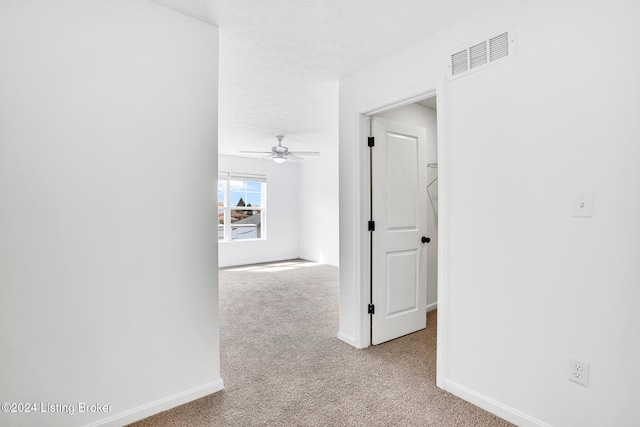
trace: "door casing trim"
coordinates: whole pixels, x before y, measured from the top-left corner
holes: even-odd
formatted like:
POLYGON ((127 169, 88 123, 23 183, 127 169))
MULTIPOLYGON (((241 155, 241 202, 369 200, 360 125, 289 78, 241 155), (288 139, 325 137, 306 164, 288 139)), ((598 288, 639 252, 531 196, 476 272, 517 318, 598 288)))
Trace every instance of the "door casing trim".
POLYGON ((369 116, 437 96, 437 120, 438 202, 438 295, 437 299, 438 315, 436 385, 440 388, 445 388, 448 327, 447 323, 448 243, 448 200, 446 110, 445 79, 441 78, 424 82, 378 99, 374 102, 364 104, 356 110, 359 167, 360 171, 359 188, 359 210, 360 214, 358 230, 359 250, 357 256, 357 261, 360 278, 356 291, 356 305, 355 310, 356 322, 356 347, 361 348, 368 347, 371 330, 367 308, 369 303, 370 265, 370 234, 366 228, 370 204, 369 187, 369 161, 370 151, 366 141, 369 134, 369 116))

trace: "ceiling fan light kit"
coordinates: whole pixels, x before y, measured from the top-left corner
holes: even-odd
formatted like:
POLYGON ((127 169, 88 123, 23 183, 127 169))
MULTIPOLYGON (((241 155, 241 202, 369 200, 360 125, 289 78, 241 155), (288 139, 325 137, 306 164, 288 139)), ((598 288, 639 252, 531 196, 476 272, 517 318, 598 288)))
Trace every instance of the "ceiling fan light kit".
POLYGON ((281 144, 284 137, 283 135, 277 135, 276 138, 278 141, 278 145, 271 147, 271 152, 249 151, 240 151, 241 153, 260 154, 268 154, 260 159, 271 158, 275 162, 279 164, 286 162, 288 158, 296 159, 300 161, 305 160, 299 155, 306 155, 304 156, 313 155, 317 156, 321 153, 317 152, 311 152, 293 151, 289 151, 288 147, 284 146, 281 144))

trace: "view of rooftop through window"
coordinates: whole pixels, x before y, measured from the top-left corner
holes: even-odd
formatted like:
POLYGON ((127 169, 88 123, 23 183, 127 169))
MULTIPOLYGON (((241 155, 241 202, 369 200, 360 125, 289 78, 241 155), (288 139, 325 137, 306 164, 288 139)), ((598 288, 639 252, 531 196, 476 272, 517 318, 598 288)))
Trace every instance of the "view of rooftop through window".
POLYGON ((225 173, 220 173, 218 183, 218 239, 225 241, 244 239, 255 239, 264 238, 264 204, 266 181, 266 177, 262 176, 225 173))

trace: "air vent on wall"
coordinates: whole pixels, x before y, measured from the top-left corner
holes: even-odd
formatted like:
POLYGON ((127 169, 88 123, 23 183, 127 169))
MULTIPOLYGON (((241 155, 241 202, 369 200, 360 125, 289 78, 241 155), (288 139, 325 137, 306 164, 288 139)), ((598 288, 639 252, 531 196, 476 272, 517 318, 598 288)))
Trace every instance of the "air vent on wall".
POLYGON ((462 49, 458 49, 450 55, 449 74, 450 79, 457 78, 472 72, 509 59, 513 58, 514 54, 514 34, 513 27, 492 37, 487 38, 479 42, 473 43, 462 49))

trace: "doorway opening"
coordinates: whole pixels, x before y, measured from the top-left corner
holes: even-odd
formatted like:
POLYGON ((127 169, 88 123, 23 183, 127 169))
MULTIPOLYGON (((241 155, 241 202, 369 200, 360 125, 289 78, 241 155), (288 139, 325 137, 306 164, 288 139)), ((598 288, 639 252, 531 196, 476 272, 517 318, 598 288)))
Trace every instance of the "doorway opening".
POLYGON ((427 312, 437 309, 438 208, 437 98, 432 96, 422 100, 368 115, 369 127, 368 137, 370 218, 369 223, 369 267, 370 275, 368 312, 370 316, 370 345, 379 344, 426 328, 427 312))
MULTIPOLYGON (((428 176, 432 177, 428 184, 437 176, 437 205, 437 218, 432 214, 432 220, 436 221, 438 234, 432 245, 432 249, 437 251, 437 265, 429 274, 437 277, 437 344, 436 385, 440 388, 445 388, 448 326, 447 321, 447 298, 448 268, 447 248, 448 240, 447 202, 448 198, 446 127, 446 112, 445 83, 444 78, 422 82, 406 90, 394 93, 362 105, 358 110, 357 140, 360 141, 358 151, 360 176, 359 189, 360 222, 359 233, 360 250, 357 258, 358 284, 357 293, 358 303, 355 309, 356 314, 356 336, 355 345, 360 348, 370 346, 371 322, 367 307, 370 303, 371 263, 370 251, 371 235, 367 228, 372 195, 369 184, 370 168, 367 142, 370 130, 370 117, 390 113, 398 108, 421 102, 436 104, 436 161, 426 163, 437 163, 437 168, 428 168, 428 176)), ((431 196, 435 204, 436 198, 431 196)), ((431 194, 432 187, 428 188, 431 194)))

